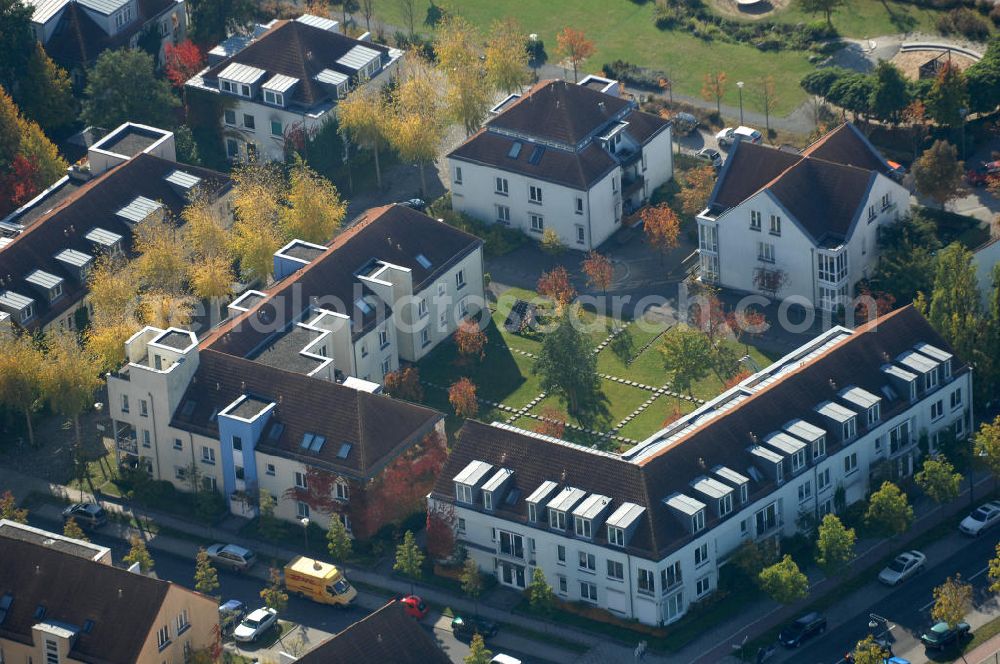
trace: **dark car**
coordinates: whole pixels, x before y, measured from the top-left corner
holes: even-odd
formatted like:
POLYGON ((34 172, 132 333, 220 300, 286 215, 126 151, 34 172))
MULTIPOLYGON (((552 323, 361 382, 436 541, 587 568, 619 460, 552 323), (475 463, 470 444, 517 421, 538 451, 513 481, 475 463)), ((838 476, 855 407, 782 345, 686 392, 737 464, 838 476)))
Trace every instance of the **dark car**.
POLYGON ((781 644, 787 648, 797 648, 809 639, 825 631, 827 626, 827 620, 823 615, 817 612, 812 612, 801 617, 783 629, 779 634, 778 639, 781 644))
POLYGON ((101 506, 94 503, 76 503, 69 506, 62 511, 62 517, 65 522, 72 519, 83 528, 96 528, 104 525, 107 520, 107 515, 105 510, 101 506))
POLYGON ((409 207, 415 210, 422 212, 426 210, 427 205, 425 201, 419 198, 413 198, 408 200, 397 203, 402 206, 409 207))
POLYGON ((964 622, 959 623, 954 628, 950 628, 946 622, 938 622, 929 629, 928 631, 921 635, 920 640, 927 649, 942 650, 957 645, 969 635, 970 631, 970 625, 964 622))
POLYGON ((475 633, 480 634, 484 640, 494 637, 498 631, 498 625, 491 621, 479 618, 466 618, 459 616, 455 616, 451 623, 452 630, 455 637, 461 640, 471 640, 475 633))
POLYGON ((219 621, 222 634, 228 636, 243 619, 247 613, 247 608, 245 604, 238 600, 232 599, 227 601, 219 607, 219 621))
POLYGON ((1000 161, 993 161, 989 162, 982 162, 976 166, 968 170, 966 174, 967 181, 974 186, 983 186, 987 184, 991 178, 1000 177, 1000 161))
POLYGON ((719 169, 722 167, 724 160, 721 154, 717 149, 706 147, 698 151, 695 156, 701 159, 709 161, 714 168, 719 169))

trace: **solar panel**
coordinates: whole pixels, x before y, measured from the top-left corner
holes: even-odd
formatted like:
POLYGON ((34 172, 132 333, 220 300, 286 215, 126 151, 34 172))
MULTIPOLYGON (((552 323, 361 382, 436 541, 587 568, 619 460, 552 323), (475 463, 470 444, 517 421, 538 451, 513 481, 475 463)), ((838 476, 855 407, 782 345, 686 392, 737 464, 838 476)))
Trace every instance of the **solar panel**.
POLYGON ((544 146, 538 145, 534 147, 533 151, 528 160, 528 164, 536 165, 538 164, 545 150, 544 146))
POLYGON ((522 143, 515 141, 512 145, 508 152, 507 156, 513 159, 517 159, 519 155, 522 148, 522 143))
POLYGON ((347 459, 352 448, 352 443, 346 443, 342 443, 337 455, 338 458, 343 459, 347 459))

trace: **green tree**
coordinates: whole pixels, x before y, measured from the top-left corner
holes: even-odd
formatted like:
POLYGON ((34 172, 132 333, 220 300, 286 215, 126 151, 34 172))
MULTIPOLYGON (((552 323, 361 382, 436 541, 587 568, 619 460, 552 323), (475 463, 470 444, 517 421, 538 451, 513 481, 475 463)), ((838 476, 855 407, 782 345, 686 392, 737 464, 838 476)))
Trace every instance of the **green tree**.
POLYGON ((664 334, 659 349, 663 359, 665 369, 670 376, 671 388, 676 392, 686 392, 693 397, 693 384, 707 376, 711 366, 712 350, 706 334, 702 331, 684 324, 680 324, 673 327, 664 334))
POLYGON ((882 227, 879 239, 880 252, 876 275, 880 288, 894 296, 899 303, 912 302, 920 292, 929 293, 933 285, 933 277, 935 270, 935 256, 941 246, 936 234, 935 223, 916 209, 913 214, 887 226, 882 227))
POLYGON ((825 514, 818 528, 816 562, 828 576, 832 576, 845 569, 854 556, 854 547, 856 540, 856 534, 854 529, 845 527, 839 517, 833 514, 825 514))
POLYGON ((871 634, 864 639, 858 642, 853 650, 853 660, 854 664, 884 664, 885 661, 889 654, 882 646, 877 643, 871 634))
POLYGON ((24 115, 38 123, 45 132, 52 133, 61 129, 72 123, 75 117, 75 106, 70 79, 66 71, 60 67, 48 56, 40 42, 36 42, 35 47, 27 63, 25 73, 19 85, 19 104, 24 115))
POLYGON ((957 148, 947 141, 937 140, 914 163, 912 169, 916 188, 920 194, 934 200, 942 210, 946 203, 958 196, 962 189, 963 165, 958 159, 957 148))
POLYGON ((869 107, 873 116, 881 120, 895 124, 899 122, 903 111, 909 104, 911 99, 907 80, 899 68, 887 60, 882 60, 878 64, 874 73, 874 87, 869 103, 869 107))
POLYGON ((464 563, 460 578, 461 586, 463 592, 474 600, 474 606, 476 615, 478 615, 478 599, 482 592, 484 587, 483 580, 478 563, 471 557, 467 557, 464 563))
POLYGON ((17 82, 21 81, 36 38, 31 22, 34 7, 32 3, 21 0, 0 0, 0 85, 7 89, 14 89, 17 82))
POLYGON ((74 518, 69 518, 64 525, 64 536, 83 541, 89 541, 84 532, 74 518))
POLYGON ((29 444, 34 447, 35 443, 32 414, 41 404, 43 393, 43 372, 46 362, 44 355, 28 334, 0 334, 0 402, 20 411, 24 415, 27 429, 29 444))
POLYGON ((260 591, 259 595, 264 602, 266 607, 273 609, 280 614, 287 608, 288 594, 283 588, 280 571, 276 568, 269 569, 269 576, 270 584, 260 591))
POLYGON ((201 593, 209 595, 220 587, 217 571, 213 565, 205 549, 200 547, 196 557, 196 564, 194 576, 195 586, 195 590, 201 593))
POLYGON ((548 615, 553 610, 555 603, 555 596, 552 588, 548 583, 544 571, 540 568, 536 567, 533 572, 532 579, 527 589, 530 605, 533 610, 544 615, 548 615))
POLYGON ((954 466, 946 459, 927 458, 923 461, 922 470, 915 474, 914 478, 917 484, 931 499, 940 504, 953 500, 958 496, 963 475, 955 471, 954 466))
POLYGON ((785 554, 782 560, 762 570, 758 577, 761 588, 774 600, 783 604, 790 604, 805 597, 808 593, 808 580, 805 574, 801 572, 798 566, 789 554, 785 554))
POLYGON ((483 636, 478 633, 474 634, 470 644, 470 653, 464 659, 464 664, 489 664, 493 656, 493 652, 486 648, 483 636))
POLYGON ((991 582, 991 584, 989 588, 991 592, 1000 593, 1000 542, 996 545, 995 556, 988 562, 988 576, 991 582))
POLYGON ((130 566, 138 563, 141 572, 147 573, 153 569, 155 564, 153 559, 149 553, 144 539, 137 535, 133 535, 130 539, 131 547, 129 551, 123 558, 123 563, 130 566))
POLYGON ((348 534, 344 524, 337 514, 333 514, 330 519, 330 524, 326 535, 328 551, 334 560, 342 563, 345 562, 350 555, 352 550, 352 541, 348 534))
POLYGON ((18 509, 16 500, 13 494, 10 490, 6 490, 0 497, 0 519, 5 519, 27 525, 28 509, 18 509))
POLYGON ((140 49, 105 50, 98 57, 88 76, 81 116, 87 124, 110 129, 128 121, 169 128, 176 124, 173 112, 179 105, 179 101, 172 93, 168 82, 155 76, 155 64, 152 56, 140 49))
POLYGON ((301 239, 313 243, 324 243, 330 240, 345 218, 348 205, 341 198, 335 186, 328 180, 320 176, 302 160, 297 158, 290 172, 290 185, 287 192, 288 205, 282 209, 281 218, 282 227, 287 238, 301 239))
POLYGON ((983 113, 991 113, 1000 103, 1000 40, 994 38, 990 42, 982 59, 968 67, 964 72, 969 93, 970 108, 972 112, 983 113))
POLYGON ((67 163, 60 155, 55 145, 44 133, 38 123, 20 117, 18 124, 20 135, 19 154, 35 165, 35 175, 33 183, 36 191, 43 190, 65 175, 67 163))
POLYGON ((255 10, 254 3, 250 0, 194 0, 187 5, 191 23, 190 31, 191 39, 206 50, 212 48, 229 35, 229 26, 246 26, 252 21, 255 10))
POLYGON ((422 578, 424 555, 416 542, 412 531, 406 530, 403 541, 397 546, 395 560, 393 567, 394 570, 408 577, 410 581, 410 592, 413 593, 414 581, 422 578))
POLYGON ((971 584, 962 582, 960 574, 956 574, 954 578, 950 577, 942 584, 933 589, 934 603, 931 613, 933 620, 947 623, 949 628, 953 628, 962 620, 972 607, 973 588, 971 584))
POLYGON ((821 13, 825 15, 828 27, 832 29, 832 14, 838 9, 846 5, 845 0, 800 0, 800 5, 803 11, 814 14, 821 13))
POLYGON ((274 496, 266 489, 260 489, 258 494, 259 520, 259 530, 262 536, 271 540, 279 540, 283 535, 283 530, 278 520, 275 516, 275 511, 277 502, 274 496))
POLYGON ((961 110, 969 108, 969 98, 965 76, 962 71, 956 66, 946 62, 939 72, 927 95, 925 102, 928 114, 939 124, 951 127, 959 126, 964 120, 961 110))
POLYGON ((559 394, 566 402, 570 413, 587 418, 594 416, 599 409, 601 396, 600 381, 596 367, 596 356, 592 351, 587 340, 578 328, 573 312, 567 306, 562 313, 555 330, 545 336, 541 349, 532 370, 541 377, 542 389, 549 393, 559 394))
POLYGON ((1 85, 0 87, 0 170, 7 171, 18 154, 20 143, 20 130, 19 123, 20 112, 13 99, 1 85))
POLYGON ((977 457, 981 459, 990 470, 996 480, 1000 480, 1000 416, 997 416, 992 423, 984 422, 975 436, 974 450, 977 457))
POLYGON ((868 525, 877 529, 886 536, 895 536, 906 531, 913 519, 913 508, 909 504, 906 495, 893 483, 885 481, 880 488, 871 495, 865 515, 865 520, 868 525))
POLYGON ((81 347, 75 334, 68 331, 60 331, 49 339, 49 350, 43 372, 43 382, 45 395, 52 409, 61 416, 73 421, 76 450, 82 450, 82 435, 79 416, 92 407, 94 395, 101 384, 100 374, 101 360, 86 348, 81 347))

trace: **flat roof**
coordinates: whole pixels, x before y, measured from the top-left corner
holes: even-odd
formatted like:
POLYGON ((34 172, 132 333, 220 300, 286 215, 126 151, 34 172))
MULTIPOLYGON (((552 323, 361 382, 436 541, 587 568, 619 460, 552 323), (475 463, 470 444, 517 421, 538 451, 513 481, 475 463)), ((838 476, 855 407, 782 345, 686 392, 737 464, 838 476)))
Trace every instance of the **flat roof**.
POLYGON ((606 522, 607 525, 623 529, 627 529, 640 518, 645 511, 645 507, 631 502, 625 502, 616 509, 609 517, 606 522))
POLYGON ((21 310, 31 305, 34 301, 34 299, 9 290, 0 291, 0 306, 6 306, 15 310, 21 310))
POLYGON ((476 486, 493 467, 492 465, 484 461, 478 460, 473 460, 459 473, 453 479, 454 482, 472 486, 476 486))
POLYGON ((717 480, 710 477, 701 477, 691 483, 691 487, 700 493, 715 499, 721 498, 733 492, 733 488, 717 480))
POLYGON ((33 12, 31 20, 36 23, 44 25, 67 4, 71 0, 28 0, 27 4, 33 7, 33 12))
POLYGON ((154 343, 166 346, 178 350, 185 350, 197 342, 192 333, 186 331, 176 330, 168 330, 163 333, 154 339, 154 343))
POLYGON ((298 78, 293 77, 281 74, 275 74, 262 85, 263 88, 269 90, 281 93, 285 92, 299 82, 298 78))
POLYGON ((163 207, 160 202, 141 196, 137 196, 128 204, 116 212, 116 215, 125 219, 129 222, 136 224, 140 223, 163 207))
POLYGON ((180 169, 175 169, 164 178, 169 183, 185 190, 190 190, 197 186, 203 179, 180 169))
POLYGON ((381 57, 381 52, 365 46, 359 45, 355 45, 343 56, 336 61, 336 64, 356 70, 360 70, 372 61, 381 57))
POLYGON ((25 281, 34 285, 47 289, 51 289, 61 284, 64 280, 60 277, 40 269, 36 269, 25 277, 25 281))
POLYGON ((770 447, 789 455, 792 455, 806 448, 806 443, 784 432, 776 432, 765 437, 763 442, 770 447))
POLYGON ((82 558, 94 561, 98 561, 111 554, 109 548, 84 541, 67 537, 60 533, 56 533, 31 526, 0 518, 0 536, 23 541, 39 545, 82 558))
POLYGON ((921 374, 931 372, 939 363, 926 356, 915 351, 909 350, 898 356, 895 361, 921 374))
POLYGON ((669 507, 691 516, 695 515, 706 507, 704 503, 692 497, 680 493, 676 493, 664 499, 663 503, 669 507))
POLYGON ((253 84, 266 74, 264 70, 248 65, 242 64, 234 61, 218 74, 218 78, 248 84, 253 84))
POLYGON ((857 413, 841 405, 831 401, 826 401, 817 406, 814 410, 818 413, 839 422, 845 422, 856 416, 857 413))
POLYGON ((310 14, 304 14, 293 20, 298 22, 313 26, 324 30, 331 31, 339 24, 339 22, 331 19, 310 14))
POLYGON ((224 411, 221 415, 230 415, 250 420, 258 415, 275 402, 258 398, 248 395, 235 405, 224 411))
POLYGON ((546 480, 533 491, 525 500, 529 503, 539 503, 543 501, 557 488, 558 484, 554 481, 546 480))
POLYGON ((566 487, 556 495, 547 505, 548 508, 556 511, 567 512, 571 510, 586 494, 584 490, 573 487, 566 487))
POLYGON ((800 418, 796 418, 786 423, 782 428, 787 432, 802 440, 809 442, 815 442, 826 435, 826 431, 800 418))
POLYGON ((330 69, 324 69, 313 77, 317 82, 335 86, 339 85, 345 82, 349 79, 349 76, 341 72, 330 69))
POLYGON ((98 227, 94 227, 84 236, 87 240, 101 245, 107 247, 111 247, 122 240, 122 236, 111 231, 98 227))
POLYGON ((260 352, 249 358, 259 363, 288 371, 304 374, 308 374, 317 369, 324 361, 320 359, 303 355, 304 351, 324 333, 320 331, 311 329, 296 324, 287 330, 272 338, 260 352))
POLYGON ((611 497, 598 494, 591 494, 580 503, 577 507, 573 509, 572 514, 585 519, 594 519, 611 504, 611 497))
POLYGON ((63 263, 76 267, 83 267, 93 261, 93 256, 67 247, 55 255, 55 259, 63 263))
POLYGON ((932 359, 942 363, 946 362, 952 359, 954 355, 925 342, 920 342, 914 346, 914 349, 920 353, 932 359))
POLYGON ((328 249, 325 246, 296 239, 289 242, 277 252, 279 255, 291 257, 308 263, 323 254, 328 249))
POLYGON ((725 466, 716 466, 712 471, 714 475, 734 484, 738 486, 750 482, 749 478, 725 466))
POLYGON ((841 391, 839 396, 843 399, 866 410, 880 402, 881 398, 857 386, 852 386, 841 391))
POLYGON ((512 470, 505 468, 500 468, 497 472, 492 475, 483 485, 481 488, 485 491, 494 491, 500 488, 505 481, 513 474, 512 470))
POLYGON ((881 367, 881 371, 886 374, 900 379, 909 382, 915 381, 918 375, 896 365, 888 364, 881 367))
POLYGON ((104 15, 110 15, 125 6, 129 0, 77 0, 81 5, 104 15))
POLYGON ((258 303, 266 299, 267 295, 259 291, 252 290, 248 290, 231 302, 228 306, 248 310, 250 309, 258 303))
POLYGON ((92 145, 91 148, 122 155, 131 158, 143 152, 155 143, 165 137, 169 133, 165 131, 156 131, 129 123, 126 123, 92 145))
POLYGON ((771 463, 780 463, 784 458, 776 452, 768 448, 757 445, 751 448, 750 453, 771 463))

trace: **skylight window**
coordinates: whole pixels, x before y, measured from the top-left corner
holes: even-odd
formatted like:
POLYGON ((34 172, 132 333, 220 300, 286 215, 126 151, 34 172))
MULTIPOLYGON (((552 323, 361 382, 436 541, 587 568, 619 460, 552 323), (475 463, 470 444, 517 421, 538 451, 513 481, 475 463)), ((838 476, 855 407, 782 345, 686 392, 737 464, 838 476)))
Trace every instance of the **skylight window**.
POLYGON ((209 417, 209 421, 214 423, 217 419, 218 412, 218 408, 214 408, 212 412, 209 417))
POLYGON ((347 459, 352 449, 353 445, 350 443, 344 442, 346 443, 342 443, 338 452, 337 457, 341 459, 347 459))
POLYGON ((314 438, 314 434, 306 432, 303 436, 302 443, 301 441, 300 447, 307 450, 311 447, 314 438))
POLYGON ((322 448, 325 443, 325 437, 320 435, 314 435, 311 446, 310 447, 310 451, 318 453, 322 448))
POLYGON ((188 400, 184 405, 181 412, 184 417, 190 417, 193 413, 196 406, 196 400, 188 400))
POLYGON ((268 439, 272 441, 277 441, 279 437, 280 437, 284 430, 284 424, 279 422, 272 426, 268 435, 268 439))
POLYGON ((372 307, 362 298, 358 298, 355 303, 356 307, 364 314, 366 315, 372 312, 372 307))
POLYGON ((509 150, 507 155, 508 157, 516 160, 518 158, 522 148, 522 143, 516 140, 511 146, 509 150))
POLYGON ((415 258, 418 263, 425 269, 429 269, 432 264, 430 260, 423 254, 418 254, 415 258))
POLYGON ((533 150, 528 160, 528 164, 537 165, 540 161, 540 160, 544 153, 545 147, 540 145, 536 145, 533 150))
POLYGON ((45 606, 40 603, 36 608, 33 615, 35 619, 42 619, 45 615, 47 610, 45 606))
POLYGON ((81 631, 86 634, 90 633, 94 626, 94 621, 90 619, 85 620, 81 631))
POLYGON ((13 601, 13 594, 7 593, 0 597, 0 624, 3 623, 9 611, 13 601))

